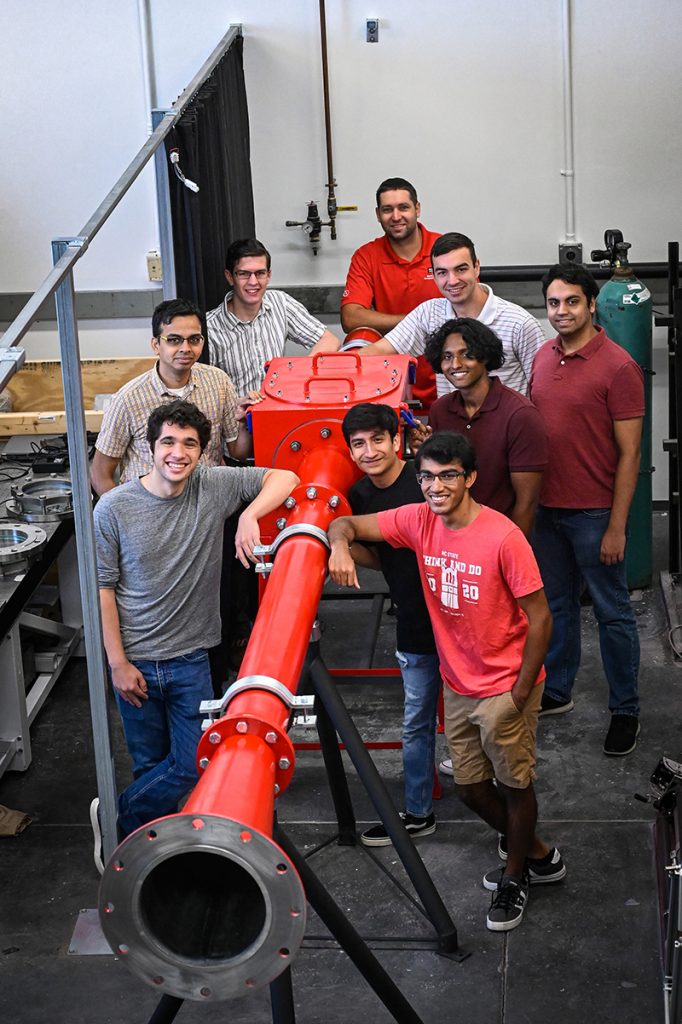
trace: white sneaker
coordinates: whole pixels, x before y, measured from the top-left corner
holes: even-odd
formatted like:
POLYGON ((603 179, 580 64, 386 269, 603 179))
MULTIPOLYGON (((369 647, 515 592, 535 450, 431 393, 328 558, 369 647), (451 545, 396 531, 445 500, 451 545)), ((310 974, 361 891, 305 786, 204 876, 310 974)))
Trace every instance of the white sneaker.
POLYGON ((99 819, 99 798, 95 797, 92 801, 90 807, 90 820, 92 828, 94 841, 93 854, 94 863, 100 875, 103 875, 105 867, 104 863, 101 827, 99 819))
POLYGON ((454 775, 452 760, 451 758, 442 760, 439 764, 439 770, 442 774, 450 776, 454 775))

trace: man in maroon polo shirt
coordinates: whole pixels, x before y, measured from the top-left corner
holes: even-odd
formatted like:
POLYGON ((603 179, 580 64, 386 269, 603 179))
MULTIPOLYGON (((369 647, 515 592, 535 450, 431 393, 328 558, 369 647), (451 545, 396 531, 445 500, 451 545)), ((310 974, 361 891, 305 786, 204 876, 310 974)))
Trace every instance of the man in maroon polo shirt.
POLYGON ((415 450, 430 433, 448 430, 465 434, 476 450, 481 465, 471 493, 474 499, 506 515, 530 538, 544 470, 547 463, 547 438, 541 418, 530 401, 488 373, 502 367, 504 357, 502 342, 490 328, 472 317, 447 320, 426 342, 425 355, 434 371, 442 373, 456 390, 438 400, 432 405, 427 426, 414 430, 410 437, 410 444, 415 450))
MULTIPOLYGON (((434 279, 430 257, 431 247, 440 234, 429 231, 419 222, 420 206, 414 186, 404 178, 388 178, 380 184, 376 194, 376 215, 384 234, 360 247, 352 256, 341 304, 341 321, 344 331, 361 336, 361 329, 368 328, 370 341, 383 336, 419 304, 440 295, 434 279)), ((421 355, 418 359, 417 378, 412 393, 427 411, 436 396, 435 379, 426 360, 421 355)))
POLYGON ((545 664, 547 673, 540 715, 556 715, 573 710, 572 690, 580 662, 580 598, 584 582, 589 591, 599 628, 601 658, 609 689, 610 725, 603 748, 606 754, 620 756, 634 750, 639 732, 638 676, 640 652, 636 620, 630 602, 624 565, 628 516, 639 473, 644 396, 642 371, 628 353, 592 324, 599 285, 582 265, 553 265, 542 280, 549 318, 558 335, 541 348, 534 361, 530 394, 547 428, 550 455, 543 481, 534 534, 534 546, 555 626, 545 664))
MULTIPOLYGON (((410 435, 410 445, 415 451, 430 434, 446 430, 464 434, 473 446, 480 461, 480 467, 471 491, 474 500, 508 516, 530 539, 544 469, 547 462, 547 439, 542 420, 530 401, 488 373, 501 367, 504 361, 503 343, 490 328, 473 317, 447 320, 426 342, 425 355, 434 371, 443 373, 456 390, 440 398, 431 406, 428 426, 417 427, 410 435)), ((453 774, 452 760, 447 758, 440 762, 439 769, 445 775, 453 774)))

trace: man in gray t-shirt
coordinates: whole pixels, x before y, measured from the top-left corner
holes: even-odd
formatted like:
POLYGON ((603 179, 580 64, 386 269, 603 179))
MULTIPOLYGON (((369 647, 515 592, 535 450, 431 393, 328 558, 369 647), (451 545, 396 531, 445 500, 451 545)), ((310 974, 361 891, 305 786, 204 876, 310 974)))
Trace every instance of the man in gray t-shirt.
MULTIPOLYGON (((287 471, 254 468, 198 467, 199 458, 210 437, 211 423, 193 404, 177 400, 155 409, 149 417, 147 434, 154 465, 149 474, 103 494, 95 510, 98 575, 105 647, 133 767, 134 782, 118 796, 118 830, 121 839, 148 821, 176 811, 178 802, 196 783, 195 754, 201 734, 200 702, 213 696, 207 649, 220 641, 219 590, 223 520, 245 502, 251 502, 240 517, 235 544, 238 559, 245 565, 254 560, 253 547, 260 542, 257 519, 278 507, 298 484, 298 477, 287 471)), ((90 808, 96 843, 95 862, 103 869, 99 847, 98 800, 90 808)))

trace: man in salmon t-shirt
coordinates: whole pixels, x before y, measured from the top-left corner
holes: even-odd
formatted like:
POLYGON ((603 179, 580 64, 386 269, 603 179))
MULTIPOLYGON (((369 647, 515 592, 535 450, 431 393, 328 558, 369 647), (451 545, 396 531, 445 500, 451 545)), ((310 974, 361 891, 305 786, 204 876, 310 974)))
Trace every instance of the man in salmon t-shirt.
MULTIPOLYGON (((385 233, 357 249, 351 259, 341 303, 341 324, 349 339, 360 338, 375 341, 393 328, 409 313, 423 302, 439 296, 430 259, 431 248, 440 234, 428 230, 419 222, 420 210, 416 189, 406 178, 388 178, 379 185, 376 195, 376 217, 385 233)), ((412 394, 427 412, 436 397, 435 375, 423 355, 417 359, 417 375, 412 394)))
POLYGON ((371 515, 341 518, 330 525, 330 575, 338 585, 359 586, 349 546, 355 541, 383 542, 415 550, 445 685, 445 724, 457 792, 464 803, 501 834, 500 853, 507 864, 484 875, 483 885, 494 893, 486 923, 491 931, 507 931, 521 923, 530 883, 557 882, 567 873, 558 849, 550 848, 535 835, 537 804, 533 786, 536 729, 544 678, 543 661, 551 631, 551 618, 533 553, 521 530, 503 515, 474 501, 469 492, 476 478, 475 450, 464 436, 446 431, 427 440, 414 461, 425 502, 371 515))

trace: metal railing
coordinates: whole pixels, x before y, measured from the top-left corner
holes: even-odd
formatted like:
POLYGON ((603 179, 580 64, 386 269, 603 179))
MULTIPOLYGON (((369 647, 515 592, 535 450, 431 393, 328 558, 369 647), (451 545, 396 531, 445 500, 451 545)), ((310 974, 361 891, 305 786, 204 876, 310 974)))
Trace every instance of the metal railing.
POLYGON ((77 236, 52 240, 53 268, 0 339, 0 390, 23 365, 24 351, 16 347, 36 321, 41 305, 54 294, 56 302, 75 524, 96 768, 105 861, 117 846, 116 823, 116 790, 107 701, 108 687, 97 581, 97 567, 78 333, 73 276, 74 265, 84 256, 92 240, 119 204, 151 158, 155 157, 161 252, 164 271, 164 298, 174 297, 175 281, 168 186, 168 173, 163 142, 242 31, 240 25, 233 25, 171 108, 152 112, 153 132, 77 236))

